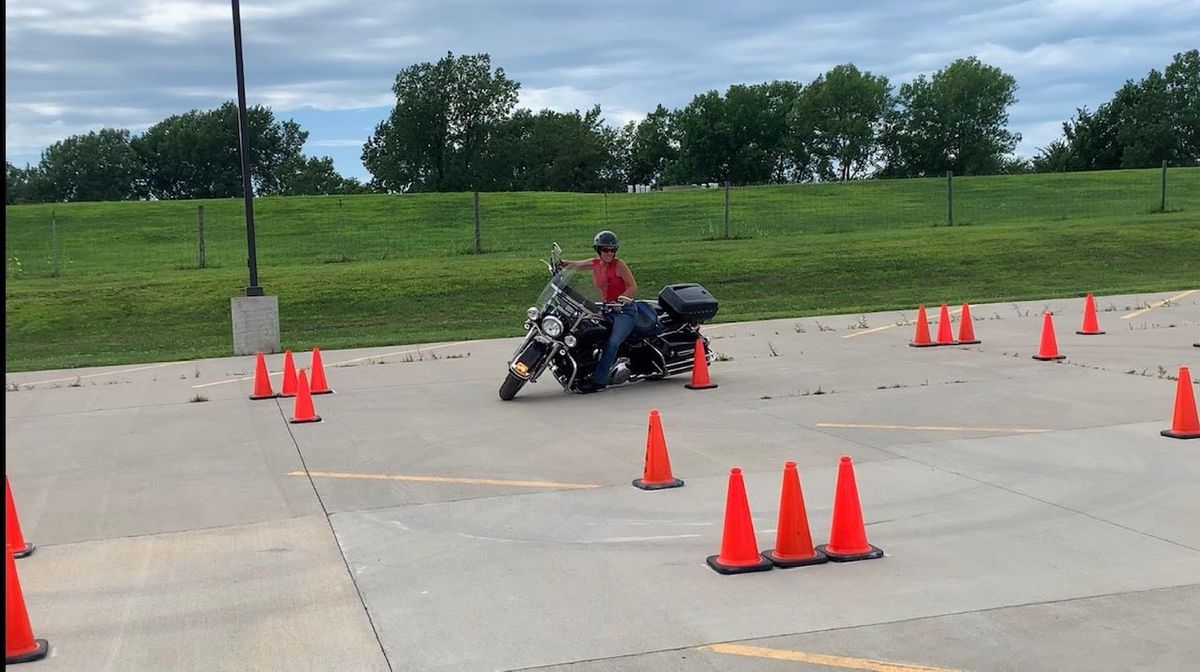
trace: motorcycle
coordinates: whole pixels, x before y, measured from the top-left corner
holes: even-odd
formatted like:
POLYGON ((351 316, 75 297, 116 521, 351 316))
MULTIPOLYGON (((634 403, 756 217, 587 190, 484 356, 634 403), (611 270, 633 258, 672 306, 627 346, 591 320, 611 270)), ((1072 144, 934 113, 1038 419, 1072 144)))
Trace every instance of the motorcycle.
MULTIPOLYGON (((604 302, 593 280, 591 267, 571 268, 564 266, 559 245, 554 242, 547 266, 551 276, 534 306, 528 308, 524 325, 526 336, 509 361, 507 374, 499 389, 499 397, 505 401, 513 399, 526 383, 534 383, 548 370, 566 392, 578 392, 580 382, 591 377, 600 359, 611 328, 612 316, 626 307, 624 302, 604 302)), ((711 364, 714 356, 708 346, 708 339, 700 333, 699 326, 713 318, 718 310, 718 302, 703 286, 693 283, 666 285, 654 301, 636 301, 636 321, 633 331, 620 348, 607 385, 616 386, 648 379, 659 379, 693 371, 696 342, 703 341, 707 364, 711 364)))

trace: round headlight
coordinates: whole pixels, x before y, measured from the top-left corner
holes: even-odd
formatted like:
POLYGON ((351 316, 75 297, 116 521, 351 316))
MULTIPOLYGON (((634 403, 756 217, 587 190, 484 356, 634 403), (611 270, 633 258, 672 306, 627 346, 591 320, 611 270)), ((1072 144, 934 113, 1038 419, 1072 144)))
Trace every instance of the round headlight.
POLYGON ((563 339, 568 348, 573 348, 577 344, 577 340, 575 336, 571 335, 568 335, 563 339))
POLYGON ((539 316, 539 311, 537 307, 531 307, 527 309, 527 315, 530 320, 536 320, 539 316))
POLYGON ((547 316, 542 320, 541 325, 544 332, 549 336, 553 338, 557 338, 562 335, 564 328, 563 322, 554 316, 547 316))

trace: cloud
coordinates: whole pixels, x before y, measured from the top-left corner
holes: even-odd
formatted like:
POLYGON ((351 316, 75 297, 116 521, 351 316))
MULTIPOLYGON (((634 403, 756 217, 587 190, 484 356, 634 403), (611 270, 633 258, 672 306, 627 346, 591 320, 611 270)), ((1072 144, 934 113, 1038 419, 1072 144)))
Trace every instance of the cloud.
MULTIPOLYGON (((1174 53, 1195 47, 1200 28, 1200 4, 1195 0, 996 0, 985 5, 954 0, 916 0, 906 3, 867 2, 666 0, 588 4, 541 0, 482 3, 475 0, 364 2, 353 0, 253 0, 241 4, 248 103, 270 105, 279 117, 294 116, 310 134, 308 146, 329 149, 340 172, 365 178, 358 150, 395 102, 390 87, 401 68, 455 54, 490 53, 494 65, 522 84, 520 106, 569 112, 600 105, 607 123, 616 127, 645 115, 658 104, 677 109, 708 89, 723 91, 733 84, 789 79, 805 83, 838 64, 850 63, 899 85, 971 54, 1017 78, 1019 103, 1010 111, 1011 128, 1026 137, 1021 146, 1044 145, 1077 107, 1095 108, 1125 82, 1166 66, 1174 53)), ((172 115, 236 100, 230 4, 224 0, 46 0, 36 3, 6 3, 6 154, 34 161, 45 146, 70 135, 115 125, 136 132, 172 115)))

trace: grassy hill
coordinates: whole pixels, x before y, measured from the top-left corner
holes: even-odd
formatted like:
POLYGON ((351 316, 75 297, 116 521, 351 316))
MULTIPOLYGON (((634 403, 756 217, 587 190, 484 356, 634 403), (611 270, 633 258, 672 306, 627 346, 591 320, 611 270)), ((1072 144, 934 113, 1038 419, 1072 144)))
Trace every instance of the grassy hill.
MULTIPOLYGON (((482 255, 474 253, 474 202, 471 193, 255 199, 260 284, 279 299, 283 346, 297 350, 518 335, 524 310, 546 280, 541 262, 551 241, 561 242, 569 257, 590 256, 590 238, 598 228, 614 228, 646 297, 668 282, 701 281, 722 301, 718 321, 908 308, 922 302, 985 302, 1100 293, 1156 291, 1200 286, 1200 169, 1172 169, 1168 175, 1167 210, 1160 213, 1160 170, 954 178, 954 226, 947 226, 947 186, 944 178, 742 188, 731 191, 729 238, 724 238, 724 191, 688 190, 634 194, 492 193, 480 195, 482 255)), ((6 207, 6 371, 224 356, 231 353, 230 297, 244 294, 246 241, 241 199, 199 201, 25 205, 6 207), (198 267, 198 205, 204 208, 206 268, 198 267)))

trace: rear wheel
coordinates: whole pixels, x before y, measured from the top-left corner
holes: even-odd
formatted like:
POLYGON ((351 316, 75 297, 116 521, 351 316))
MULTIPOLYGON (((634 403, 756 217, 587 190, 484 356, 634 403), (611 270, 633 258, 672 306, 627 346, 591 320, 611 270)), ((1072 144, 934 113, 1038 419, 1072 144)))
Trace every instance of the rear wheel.
POLYGON ((513 399, 526 382, 526 380, 521 378, 510 372, 509 372, 499 389, 499 398, 506 401, 513 399))

